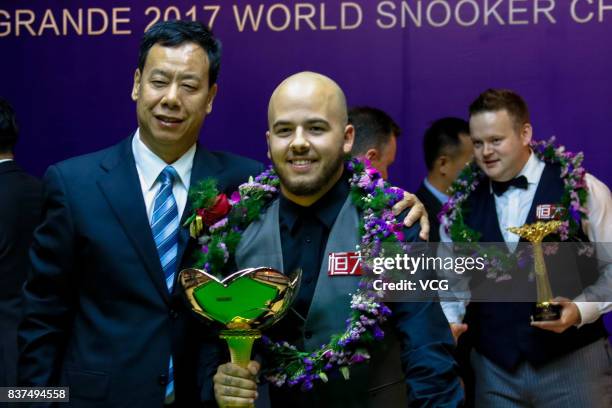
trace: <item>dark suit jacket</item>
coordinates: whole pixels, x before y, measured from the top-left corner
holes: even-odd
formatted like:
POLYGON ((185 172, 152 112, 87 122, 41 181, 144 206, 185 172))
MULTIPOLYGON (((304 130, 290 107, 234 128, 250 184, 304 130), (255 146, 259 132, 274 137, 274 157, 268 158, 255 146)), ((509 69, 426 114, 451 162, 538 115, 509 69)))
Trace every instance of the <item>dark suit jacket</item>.
POLYGON ((424 205, 428 213, 428 218, 430 223, 430 227, 429 242, 440 242, 440 237, 439 233, 440 223, 437 217, 438 213, 441 211, 442 205, 438 199, 431 193, 423 183, 421 183, 420 187, 415 193, 424 205))
POLYGON ((21 315, 21 290, 26 277, 26 272, 29 264, 27 254, 31 243, 33 230, 40 220, 40 209, 42 197, 42 187, 40 181, 24 172, 14 161, 0 163, 0 386, 16 385, 17 347, 17 328, 21 315))
MULTIPOLYGON (((171 353, 174 362, 176 403, 181 406, 196 406, 199 402, 196 369, 200 338, 205 332, 187 309, 179 290, 169 295, 148 220, 131 146, 131 137, 119 144, 102 151, 68 160, 50 167, 45 176, 44 221, 36 231, 31 254, 33 270, 24 288, 25 316, 19 331, 20 358, 19 373, 20 385, 65 385, 70 387, 70 400, 73 407, 162 407, 168 376, 168 364, 171 353)), ((197 146, 191 177, 192 184, 206 177, 215 177, 225 191, 232 191, 250 175, 256 175, 263 168, 258 162, 225 153, 213 153, 197 146)), ((179 258, 184 254, 189 235, 184 227, 179 236, 179 258)), ((186 208, 182 221, 190 212, 186 208)))

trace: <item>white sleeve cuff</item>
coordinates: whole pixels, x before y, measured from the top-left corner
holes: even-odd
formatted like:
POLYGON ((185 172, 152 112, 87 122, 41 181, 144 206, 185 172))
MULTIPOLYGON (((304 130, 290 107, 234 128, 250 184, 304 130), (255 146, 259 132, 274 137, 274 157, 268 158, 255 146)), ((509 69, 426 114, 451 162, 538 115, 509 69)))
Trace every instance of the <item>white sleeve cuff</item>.
POLYGON ((583 301, 585 296, 581 295, 574 300, 574 302, 578 309, 581 317, 581 322, 575 326, 579 328, 586 324, 592 323, 598 319, 601 315, 600 311, 599 302, 593 302, 583 301))

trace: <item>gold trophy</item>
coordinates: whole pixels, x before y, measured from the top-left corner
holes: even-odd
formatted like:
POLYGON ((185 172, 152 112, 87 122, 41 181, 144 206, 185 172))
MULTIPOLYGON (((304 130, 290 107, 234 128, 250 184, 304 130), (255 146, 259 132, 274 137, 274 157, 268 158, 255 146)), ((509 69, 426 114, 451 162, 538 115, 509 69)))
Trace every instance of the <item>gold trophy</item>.
POLYGON ((228 343, 232 363, 246 368, 250 360, 253 342, 261 336, 261 331, 279 321, 289 309, 299 289, 301 270, 291 278, 276 270, 266 267, 244 269, 236 272, 221 280, 199 269, 185 269, 180 272, 179 280, 193 311, 209 320, 221 323, 225 329, 220 332, 220 337, 228 343))
POLYGON ((561 221, 555 220, 553 221, 538 221, 532 224, 527 224, 520 227, 511 227, 507 230, 531 242, 533 246, 534 256, 534 268, 536 280, 537 300, 534 313, 532 317, 533 321, 547 321, 558 320, 561 315, 561 311, 562 307, 551 303, 553 296, 548 274, 546 268, 542 246, 542 240, 548 235, 557 231, 561 225, 561 221))

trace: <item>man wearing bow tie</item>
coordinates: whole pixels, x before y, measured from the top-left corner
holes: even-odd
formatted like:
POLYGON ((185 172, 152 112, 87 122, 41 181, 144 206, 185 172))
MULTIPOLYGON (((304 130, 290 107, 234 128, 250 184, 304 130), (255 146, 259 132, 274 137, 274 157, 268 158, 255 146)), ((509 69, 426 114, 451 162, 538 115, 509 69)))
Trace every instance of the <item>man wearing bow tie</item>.
MULTIPOLYGON (((612 308, 612 303, 603 301, 612 298, 612 271, 608 266, 599 277, 585 285, 583 292, 572 300, 565 298, 556 299, 562 307, 560 320, 530 323, 531 303, 474 302, 466 309, 467 302, 447 302, 442 306, 455 334, 465 333, 473 347, 471 359, 476 378, 475 401, 477 407, 587 407, 612 406, 612 357, 601 315, 612 308), (600 302, 589 301, 591 293, 605 293, 608 297, 600 302)), ((511 91, 490 89, 479 96, 470 106, 470 129, 476 163, 486 176, 468 196, 464 214, 465 224, 479 233, 481 242, 505 242, 515 246, 521 238, 507 229, 536 221, 536 207, 549 203, 559 203, 564 187, 560 166, 543 162, 531 150, 532 129, 526 104, 519 95, 511 91)), ((595 242, 612 242, 612 201, 609 188, 588 173, 585 178, 588 194, 587 204, 588 222, 582 221, 579 231, 570 239, 595 242)), ((442 241, 450 241, 449 235, 441 228, 442 241)), ((512 283, 499 283, 498 287, 507 284, 508 290, 512 290, 512 283)))

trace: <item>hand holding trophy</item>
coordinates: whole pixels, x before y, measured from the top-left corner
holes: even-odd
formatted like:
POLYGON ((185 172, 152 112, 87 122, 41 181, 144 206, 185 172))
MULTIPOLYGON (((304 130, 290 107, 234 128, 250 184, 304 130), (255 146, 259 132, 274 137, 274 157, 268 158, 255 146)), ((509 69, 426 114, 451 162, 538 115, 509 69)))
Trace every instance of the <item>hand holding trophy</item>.
POLYGON ((261 336, 261 331, 279 321, 288 310, 298 292, 301 270, 290 277, 269 267, 258 267, 233 271, 235 251, 245 229, 258 218, 265 202, 275 196, 277 185, 265 185, 260 182, 267 178, 265 172, 256 179, 251 179, 229 197, 219 192, 216 181, 207 178, 189 191, 192 206, 192 213, 183 226, 189 226, 190 236, 198 241, 193 253, 194 267, 180 271, 179 282, 194 313, 223 326, 219 336, 227 342, 232 362, 241 370, 246 369, 249 364, 254 341, 261 336))
MULTIPOLYGON (((558 320, 561 316, 562 305, 552 303, 553 296, 549 278, 546 268, 542 246, 542 241, 546 236, 555 232, 561 227, 561 221, 557 220, 544 221, 542 215, 538 222, 531 224, 526 224, 520 227, 514 227, 508 228, 508 230, 531 242, 533 246, 534 260, 534 268, 536 280, 537 298, 534 313, 532 316, 532 321, 551 321, 558 320)), ((556 213, 553 211, 548 211, 543 214, 556 213)))

